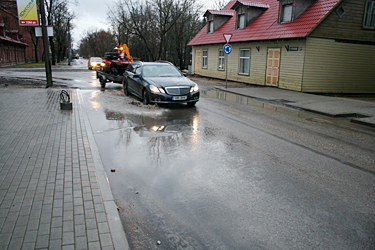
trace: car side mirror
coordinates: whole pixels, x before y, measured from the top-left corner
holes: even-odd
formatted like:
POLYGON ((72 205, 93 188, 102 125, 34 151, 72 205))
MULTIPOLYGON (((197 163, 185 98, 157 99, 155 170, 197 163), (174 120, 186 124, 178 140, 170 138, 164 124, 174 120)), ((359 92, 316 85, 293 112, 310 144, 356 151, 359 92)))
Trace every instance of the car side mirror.
POLYGON ((184 74, 182 75, 186 77, 188 75, 186 73, 182 73, 184 74))

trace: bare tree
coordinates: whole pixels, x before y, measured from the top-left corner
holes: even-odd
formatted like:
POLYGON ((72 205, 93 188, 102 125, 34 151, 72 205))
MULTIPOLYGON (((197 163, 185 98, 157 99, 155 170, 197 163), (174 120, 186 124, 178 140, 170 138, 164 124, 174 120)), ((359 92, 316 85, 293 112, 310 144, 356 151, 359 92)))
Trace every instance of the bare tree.
POLYGON ((132 53, 143 60, 170 60, 178 64, 182 67, 186 67, 186 53, 190 54, 186 45, 191 38, 202 28, 202 21, 199 20, 199 9, 196 0, 149 0, 144 1, 126 0, 119 0, 118 4, 109 12, 108 16, 119 38, 121 34, 126 34, 126 38, 132 53))
POLYGON ((38 55, 38 47, 39 37, 36 37, 35 34, 35 28, 33 27, 28 27, 27 30, 30 35, 34 48, 35 62, 37 63, 39 62, 38 55))
POLYGON ((84 37, 80 40, 80 44, 79 46, 80 52, 82 55, 91 56, 101 57, 108 51, 113 51, 114 47, 118 45, 116 41, 115 35, 108 31, 102 30, 98 30, 100 31, 86 32, 86 33, 84 37))
POLYGON ((157 50, 158 38, 155 27, 156 25, 156 16, 152 7, 149 1, 142 2, 134 1, 120 0, 118 5, 111 12, 113 17, 118 17, 117 20, 112 18, 112 22, 117 22, 120 24, 118 26, 122 28, 126 33, 135 38, 136 41, 140 41, 147 52, 147 59, 152 60, 157 60, 157 50))
POLYGON ((114 10, 110 9, 108 13, 108 19, 110 20, 112 32, 115 37, 118 44, 129 44, 130 35, 129 35, 127 27, 124 25, 127 23, 128 19, 127 13, 124 12, 124 8, 117 9, 117 8, 114 10))
POLYGON ((56 63, 56 58, 59 62, 63 58, 66 53, 66 48, 68 48, 71 41, 71 36, 70 32, 72 29, 72 20, 76 17, 73 13, 69 11, 68 7, 68 0, 44 0, 47 11, 47 15, 48 25, 52 25, 54 29, 54 37, 49 37, 50 46, 52 54, 52 64, 55 65, 56 63))
POLYGON ((213 5, 213 9, 216 10, 220 10, 227 5, 230 1, 231 0, 214 0, 213 5))
POLYGON ((59 62, 64 59, 65 56, 68 48, 69 48, 72 40, 70 31, 71 31, 73 27, 72 25, 72 21, 75 17, 74 14, 70 13, 68 10, 67 5, 63 4, 56 6, 54 17, 54 27, 55 35, 54 37, 56 50, 57 54, 56 56, 57 62, 59 62))
POLYGON ((197 8, 188 8, 186 11, 176 4, 172 15, 179 15, 179 12, 183 12, 182 13, 171 30, 168 32, 167 37, 169 42, 166 44, 168 45, 167 50, 168 54, 166 59, 171 61, 182 69, 187 67, 190 63, 190 57, 191 47, 187 46, 188 42, 199 32, 204 25, 204 21, 200 17, 200 12, 201 6, 197 6, 197 8))

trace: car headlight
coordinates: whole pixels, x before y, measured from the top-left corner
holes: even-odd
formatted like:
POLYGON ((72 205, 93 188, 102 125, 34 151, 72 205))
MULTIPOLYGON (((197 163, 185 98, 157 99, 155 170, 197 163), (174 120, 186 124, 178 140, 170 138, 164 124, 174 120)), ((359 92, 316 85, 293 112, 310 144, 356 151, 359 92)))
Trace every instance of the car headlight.
POLYGON ((96 63, 95 62, 91 62, 91 66, 96 66, 96 63))
POLYGON ((105 63, 103 61, 101 64, 101 67, 104 67, 105 65, 105 63))
POLYGON ((150 87, 151 92, 156 93, 165 93, 164 89, 163 88, 159 88, 153 85, 148 86, 150 87))
POLYGON ((197 92, 199 89, 198 85, 196 83, 192 88, 191 86, 190 92, 197 92))

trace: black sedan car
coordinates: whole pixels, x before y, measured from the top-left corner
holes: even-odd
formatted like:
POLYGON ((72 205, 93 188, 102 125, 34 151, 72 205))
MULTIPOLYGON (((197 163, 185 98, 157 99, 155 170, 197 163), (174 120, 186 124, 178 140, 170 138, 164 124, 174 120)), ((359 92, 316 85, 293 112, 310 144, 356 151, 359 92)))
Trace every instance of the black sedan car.
POLYGON ((142 99, 143 103, 146 105, 150 103, 168 104, 175 103, 186 103, 190 106, 194 106, 199 99, 199 94, 200 96, 198 85, 186 77, 171 63, 167 62, 141 62, 133 62, 129 65, 124 73, 122 82, 125 95, 133 94, 142 99))

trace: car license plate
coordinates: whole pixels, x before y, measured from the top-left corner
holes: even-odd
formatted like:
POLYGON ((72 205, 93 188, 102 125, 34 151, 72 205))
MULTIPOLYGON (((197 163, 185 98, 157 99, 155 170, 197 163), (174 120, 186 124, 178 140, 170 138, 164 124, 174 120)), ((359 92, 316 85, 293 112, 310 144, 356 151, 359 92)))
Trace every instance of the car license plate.
POLYGON ((172 100, 186 100, 187 98, 187 96, 174 96, 173 95, 172 100))

